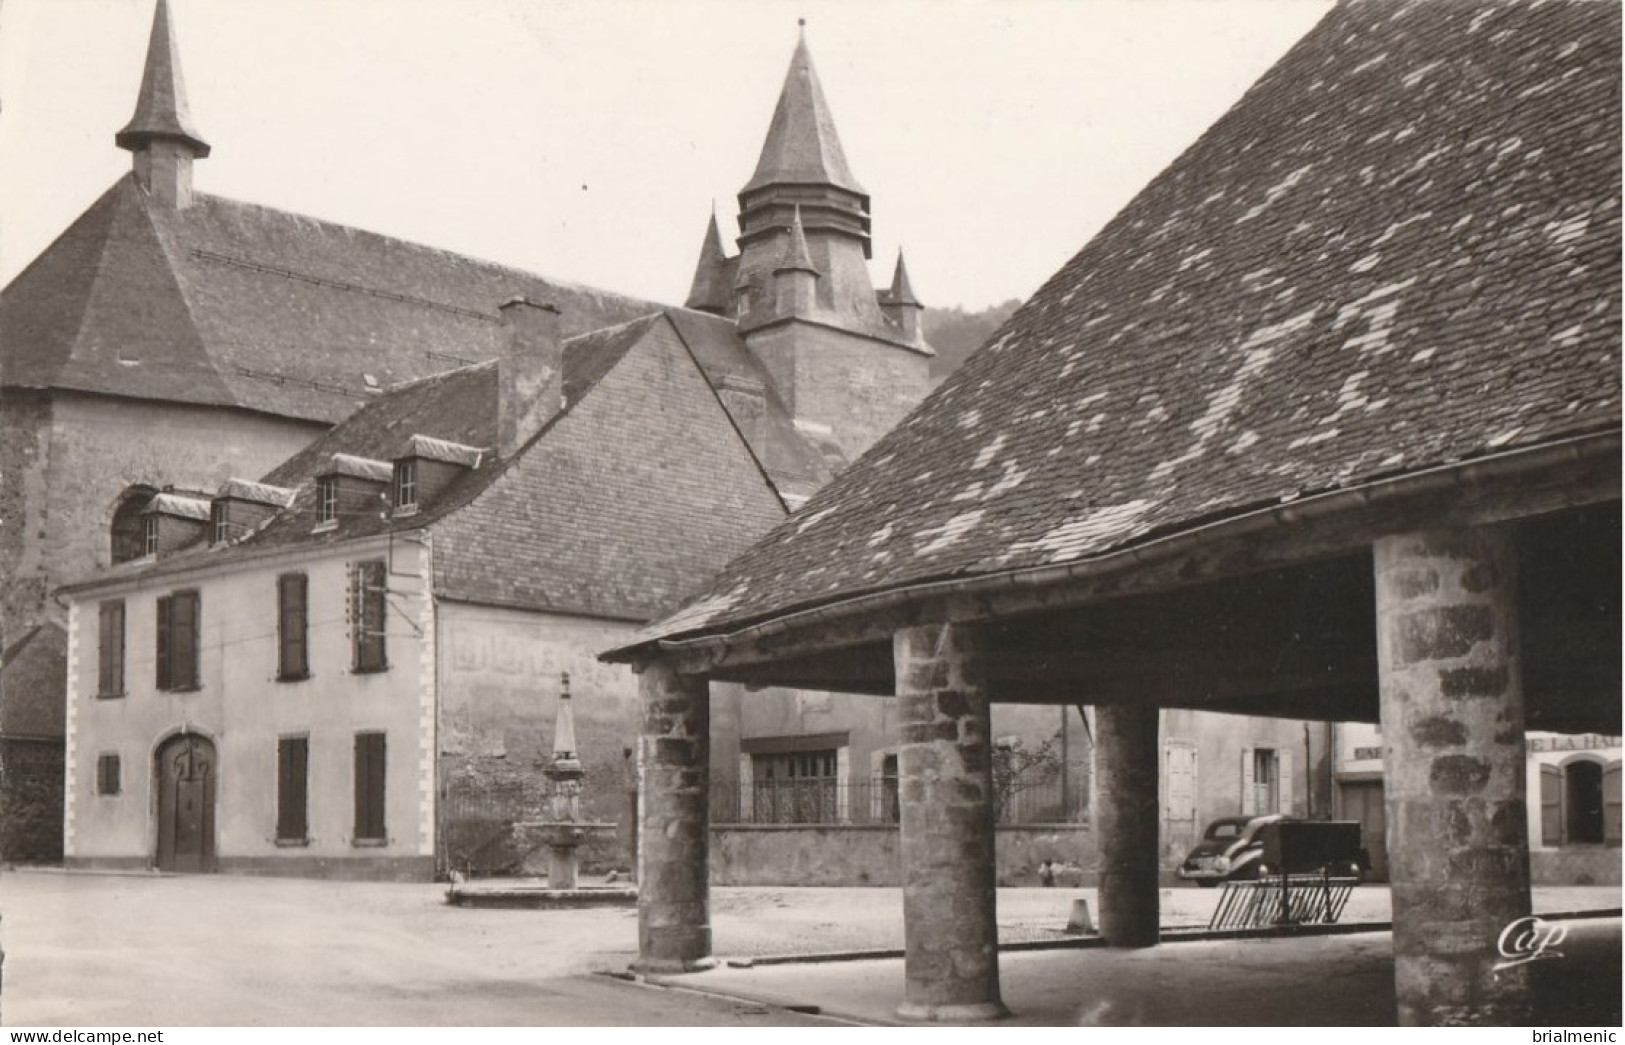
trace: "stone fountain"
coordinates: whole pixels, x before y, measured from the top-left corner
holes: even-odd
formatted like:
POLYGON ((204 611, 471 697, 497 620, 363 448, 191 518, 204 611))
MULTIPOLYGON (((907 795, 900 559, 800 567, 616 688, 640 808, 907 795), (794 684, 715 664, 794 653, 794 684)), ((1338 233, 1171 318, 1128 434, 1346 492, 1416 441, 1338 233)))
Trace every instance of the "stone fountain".
POLYGON ((636 902, 636 889, 622 884, 585 885, 578 882, 579 860, 577 850, 592 834, 615 834, 617 824, 583 820, 581 810, 584 769, 577 750, 568 673, 561 673, 558 706, 554 725, 553 753, 543 774, 553 782, 548 804, 549 819, 514 823, 513 830, 522 850, 545 845, 549 854, 546 886, 533 882, 455 883, 448 893, 449 902, 461 906, 490 907, 544 907, 633 906, 636 902))

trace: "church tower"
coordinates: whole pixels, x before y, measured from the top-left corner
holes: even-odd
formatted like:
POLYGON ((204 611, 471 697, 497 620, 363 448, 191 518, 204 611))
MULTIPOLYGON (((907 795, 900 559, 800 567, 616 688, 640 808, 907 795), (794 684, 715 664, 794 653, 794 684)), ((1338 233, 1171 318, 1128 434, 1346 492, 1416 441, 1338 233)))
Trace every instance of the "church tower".
POLYGON ((890 428, 927 392, 930 350, 919 331, 918 305, 903 273, 906 305, 895 307, 896 288, 878 293, 871 279, 870 198, 850 169, 803 32, 793 53, 755 171, 738 196, 739 254, 727 257, 713 214, 700 254, 687 306, 733 319, 749 347, 773 377, 778 392, 806 434, 834 444, 850 460, 890 428))
POLYGON ((135 113, 115 138, 116 145, 132 152, 136 182, 157 200, 176 209, 185 209, 192 204, 192 160, 209 156, 210 147, 192 127, 173 26, 169 16, 167 0, 157 1, 135 113))

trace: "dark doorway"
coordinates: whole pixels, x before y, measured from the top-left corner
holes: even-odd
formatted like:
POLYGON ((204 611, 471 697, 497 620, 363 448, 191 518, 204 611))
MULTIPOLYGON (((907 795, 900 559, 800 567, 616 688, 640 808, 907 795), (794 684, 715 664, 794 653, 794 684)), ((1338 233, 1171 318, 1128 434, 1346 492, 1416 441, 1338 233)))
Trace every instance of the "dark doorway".
POLYGON ((156 768, 159 787, 157 865, 160 870, 184 873, 213 872, 215 863, 214 830, 215 777, 216 763, 214 746, 208 739, 192 734, 181 734, 165 742, 158 751, 156 768))
POLYGON ((1596 762, 1584 760, 1574 762, 1565 767, 1564 807, 1566 818, 1564 842, 1571 844, 1603 844, 1605 837, 1605 825, 1603 791, 1603 766, 1596 762))
POLYGON ((1341 817, 1346 820, 1358 820, 1361 824, 1361 846, 1366 850, 1370 860, 1370 867, 1366 875, 1366 881, 1387 882, 1389 877, 1386 849, 1386 814, 1383 785, 1380 781, 1344 782, 1341 786, 1341 817))

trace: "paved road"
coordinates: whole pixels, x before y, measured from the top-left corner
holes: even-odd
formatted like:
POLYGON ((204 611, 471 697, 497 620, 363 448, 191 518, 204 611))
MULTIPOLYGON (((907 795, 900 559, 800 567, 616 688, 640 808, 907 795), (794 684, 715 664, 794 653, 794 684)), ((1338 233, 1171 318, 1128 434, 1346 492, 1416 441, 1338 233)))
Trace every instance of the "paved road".
MULTIPOLYGON (((440 886, 212 876, 96 875, 41 871, 0 872, 0 944, 6 951, 3 1010, 7 1024, 30 1025, 743 1025, 817 1022, 780 1009, 622 983, 595 973, 624 970, 636 955, 636 916, 632 909, 560 911, 472 910, 445 906, 440 886)), ((901 895, 897 889, 718 888, 712 891, 715 950, 721 956, 803 953, 902 946, 901 895)), ((1092 890, 1000 889, 998 911, 1003 940, 1056 938, 1074 898, 1092 890)), ((1536 890, 1536 911, 1619 906, 1619 889, 1536 890)), ((1177 888, 1163 894, 1166 925, 1204 923, 1216 898, 1210 891, 1177 888)), ((1388 890, 1362 886, 1347 916, 1350 920, 1385 920, 1388 890)))
POLYGON ((438 886, 215 877, 102 876, 38 872, 0 873, 0 944, 5 950, 3 1014, 7 1025, 61 1026, 530 1025, 730 1026, 825 1025, 825 1021, 779 1008, 629 983, 593 973, 600 969, 624 970, 636 952, 636 925, 633 911, 470 911, 444 906, 438 886))

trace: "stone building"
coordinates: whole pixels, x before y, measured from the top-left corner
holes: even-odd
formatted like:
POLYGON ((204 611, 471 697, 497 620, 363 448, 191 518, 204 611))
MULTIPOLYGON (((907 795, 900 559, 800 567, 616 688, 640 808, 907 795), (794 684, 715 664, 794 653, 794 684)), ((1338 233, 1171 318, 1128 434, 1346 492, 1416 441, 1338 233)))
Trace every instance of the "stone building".
MULTIPOLYGON (((1620 884, 1621 876, 1621 842, 1620 737, 1589 733, 1572 735, 1533 731, 1526 736, 1525 783, 1531 882, 1540 885, 1620 884)), ((1336 782, 1335 807, 1339 817, 1361 821, 1377 880, 1387 880, 1386 819, 1383 785, 1383 743, 1381 726, 1367 723, 1341 723, 1336 728, 1334 777, 1336 782)))
POLYGON ((1620 734, 1620 7, 1607 3, 1363 1, 1338 5, 1017 312, 996 337, 875 446, 678 611, 605 656, 640 670, 645 797, 641 828, 640 962, 649 969, 693 969, 709 955, 705 751, 714 683, 814 687, 897 697, 906 951, 904 1017, 971 1020, 1003 1014, 997 948, 990 705, 1010 701, 1097 704, 1101 934, 1117 948, 1159 941, 1159 709, 1186 708, 1381 724, 1399 1023, 1528 1023, 1530 967, 1496 968, 1498 934, 1531 910, 1525 733, 1620 734))
MULTIPOLYGON (((660 313, 560 341, 557 310, 515 298, 502 309, 515 344, 502 358, 404 384, 366 403, 347 420, 257 481, 230 479, 194 511, 161 494, 148 516, 153 552, 62 589, 69 611, 66 848, 68 866, 414 878, 515 860, 513 824, 544 816, 553 718, 564 673, 572 679, 590 817, 612 823, 622 813, 626 769, 621 750, 635 720, 635 681, 628 671, 598 663, 593 655, 690 591, 718 561, 785 516, 786 475, 816 474, 818 457, 775 403, 756 413, 759 456, 716 394, 726 377, 753 377, 757 367, 723 321, 690 313, 660 313)), ((613 832, 599 840, 598 858, 618 858, 613 832)))
MULTIPOLYGON (((196 190, 192 170, 211 148, 190 117, 174 27, 164 0, 158 0, 134 114, 114 142, 132 153, 133 166, 0 293, 0 517, 0 637, 15 648, 40 625, 67 623, 51 589, 97 569, 145 555, 145 529, 163 495, 169 509, 206 502, 233 476, 261 477, 390 386, 504 355, 511 339, 499 306, 517 296, 558 308, 559 335, 565 339, 655 313, 659 305, 196 190)), ((864 275, 869 249, 869 201, 847 167, 804 40, 798 45, 755 174, 741 197, 741 251, 728 258, 712 219, 689 309, 672 313, 727 411, 792 508, 925 394, 929 354, 901 257, 892 286, 877 292, 864 275), (786 435, 771 420, 782 415, 793 426, 786 435)), ((25 843, 17 829, 0 833, 5 858, 49 857, 60 843, 45 811, 61 806, 61 761, 62 667, 43 671, 11 661, 0 667, 0 731, 24 721, 44 735, 0 733, 26 747, 30 766, 55 760, 59 770, 0 775, 7 823, 39 825, 25 843)))

